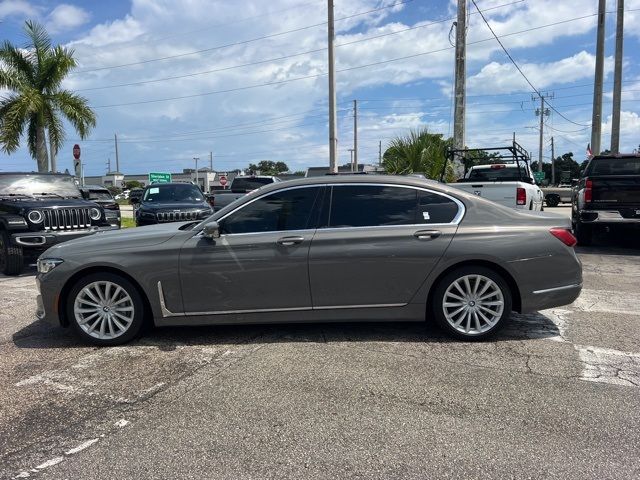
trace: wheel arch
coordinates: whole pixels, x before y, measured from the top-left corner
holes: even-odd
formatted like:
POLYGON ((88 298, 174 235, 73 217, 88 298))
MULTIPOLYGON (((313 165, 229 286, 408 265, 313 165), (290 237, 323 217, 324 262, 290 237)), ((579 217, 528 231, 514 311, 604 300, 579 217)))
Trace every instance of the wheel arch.
POLYGON ((67 306, 68 294, 75 284, 84 276, 95 273, 111 273, 122 277, 132 283, 140 295, 144 304, 145 312, 145 323, 153 322, 153 311, 148 297, 145 291, 136 279, 122 270, 111 266, 91 266, 75 272, 66 282, 60 292, 58 306, 57 306, 60 324, 65 327, 69 326, 69 320, 67 317, 67 306))
POLYGON ((438 275, 431 284, 428 295, 426 305, 428 313, 432 303, 432 298, 435 290, 435 286, 441 281, 444 276, 457 269, 462 267, 473 266, 479 266, 491 269, 501 276, 505 281, 509 287, 512 299, 512 311, 521 312, 522 304, 520 291, 516 281, 510 272, 503 267, 496 263, 488 260, 465 260, 449 266, 441 272, 438 275))

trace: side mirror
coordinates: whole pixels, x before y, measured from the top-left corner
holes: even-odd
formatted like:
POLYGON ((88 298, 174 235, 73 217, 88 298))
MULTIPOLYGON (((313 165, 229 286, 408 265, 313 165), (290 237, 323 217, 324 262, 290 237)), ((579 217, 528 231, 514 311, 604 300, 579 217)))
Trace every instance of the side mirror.
POLYGON ((204 237, 212 240, 220 237, 220 231, 219 224, 215 221, 213 221, 206 224, 205 225, 203 231, 203 235, 204 237))

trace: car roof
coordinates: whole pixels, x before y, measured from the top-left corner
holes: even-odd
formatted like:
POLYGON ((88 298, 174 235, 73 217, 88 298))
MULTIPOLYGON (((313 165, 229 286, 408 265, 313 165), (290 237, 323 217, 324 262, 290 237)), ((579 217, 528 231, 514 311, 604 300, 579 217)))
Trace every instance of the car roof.
MULTIPOLYGON (((183 186, 187 185, 190 186, 197 187, 196 185, 190 182, 168 182, 166 183, 153 183, 149 184, 142 188, 143 189, 162 187, 169 186, 183 186)), ((138 188, 135 188, 131 190, 133 191, 134 190, 138 190, 138 188)))

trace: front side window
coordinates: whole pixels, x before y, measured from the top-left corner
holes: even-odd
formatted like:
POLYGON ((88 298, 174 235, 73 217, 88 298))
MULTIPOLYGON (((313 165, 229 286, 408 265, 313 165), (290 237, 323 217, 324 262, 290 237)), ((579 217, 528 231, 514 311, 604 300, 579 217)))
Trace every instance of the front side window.
POLYGON ((315 201, 321 187, 307 187, 287 190, 270 194, 256 200, 242 207, 221 221, 220 229, 222 234, 234 234, 299 230, 312 228, 311 223, 313 215, 315 201))
POLYGON ((387 186, 352 185, 344 186, 333 186, 329 227, 355 227, 393 225, 406 225, 415 223, 417 196, 416 189, 387 186))

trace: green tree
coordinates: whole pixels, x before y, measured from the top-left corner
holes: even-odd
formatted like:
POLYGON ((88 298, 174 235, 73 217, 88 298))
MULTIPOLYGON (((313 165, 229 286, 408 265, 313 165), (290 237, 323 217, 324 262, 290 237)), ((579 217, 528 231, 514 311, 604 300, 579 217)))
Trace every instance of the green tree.
POLYGON ((126 189, 143 188, 143 184, 140 182, 136 180, 131 180, 133 181, 129 181, 125 182, 125 187, 126 189))
POLYGON ((60 88, 62 81, 76 65, 72 50, 59 46, 52 46, 50 38, 44 27, 35 22, 27 21, 24 29, 28 42, 23 49, 6 41, 0 46, 0 88, 8 89, 9 93, 0 99, 0 149, 8 154, 15 152, 19 147, 21 137, 26 128, 26 138, 30 154, 37 161, 38 171, 45 172, 49 170, 49 159, 47 148, 46 132, 48 131, 50 152, 53 160, 64 142, 65 134, 62 118, 69 121, 81 138, 86 138, 96 123, 96 116, 89 107, 86 99, 68 90, 60 88))
MULTIPOLYGON (((400 174, 423 173, 427 178, 439 180, 445 163, 447 150, 453 143, 452 138, 444 139, 442 134, 429 133, 426 127, 418 130, 411 130, 408 135, 393 138, 383 156, 383 165, 387 173, 400 174)), ((455 176, 452 163, 448 161, 444 181, 451 182, 455 180, 455 176)))
POLYGON ((252 172, 257 172, 259 171, 261 175, 269 175, 274 176, 288 171, 289 169, 285 162, 276 162, 268 160, 263 160, 257 164, 249 164, 248 170, 252 172))

